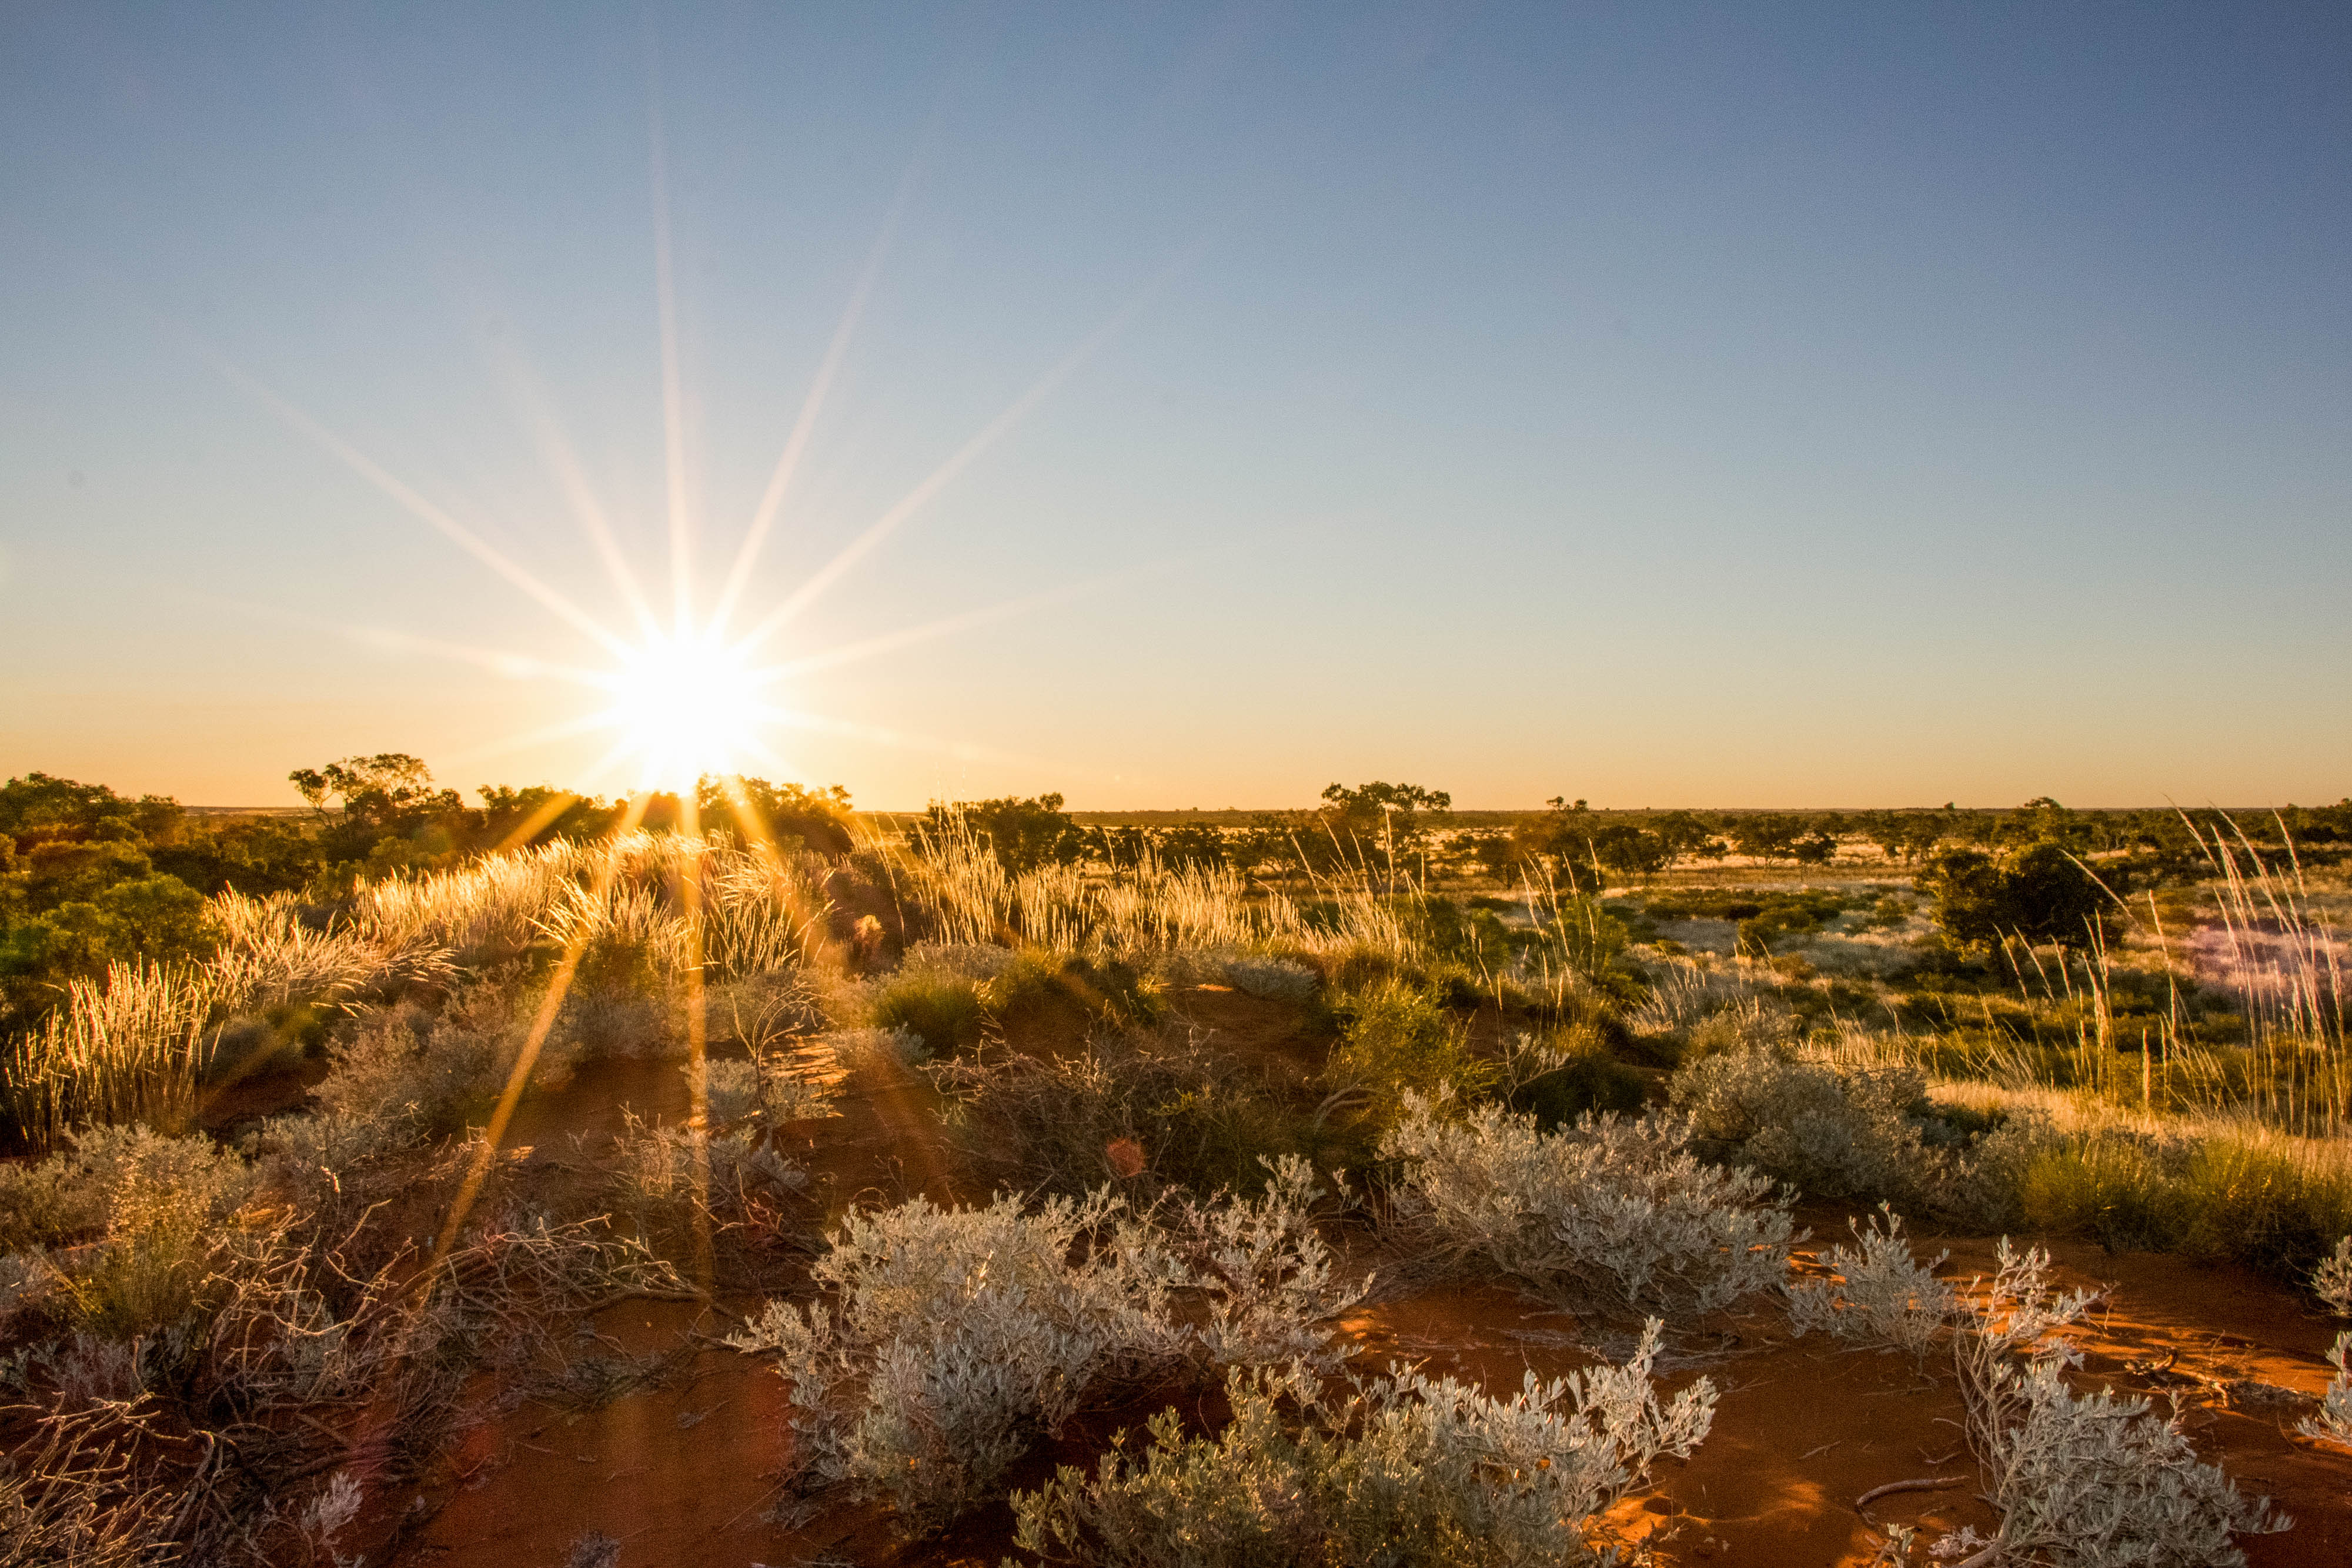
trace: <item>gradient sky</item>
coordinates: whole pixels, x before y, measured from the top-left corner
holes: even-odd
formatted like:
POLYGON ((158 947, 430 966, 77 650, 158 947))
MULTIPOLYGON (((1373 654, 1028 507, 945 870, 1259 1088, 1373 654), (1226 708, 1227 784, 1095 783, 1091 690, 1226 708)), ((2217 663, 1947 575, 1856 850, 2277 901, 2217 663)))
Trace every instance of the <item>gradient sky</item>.
POLYGON ((835 724, 774 737, 798 778, 848 785, 862 807, 1055 789, 1083 808, 1305 805, 1330 779, 1410 779, 1488 808, 1570 794, 1609 806, 2283 802, 2352 793, 2352 12, 2341 6, 1155 6, 41 5, 0 8, 0 775, 36 768, 212 804, 293 803, 286 771, 358 751, 415 751, 448 784, 576 782, 601 739, 499 747, 594 706, 589 694, 425 652, 434 640, 602 663, 583 636, 423 524, 282 415, 263 387, 618 628, 628 622, 546 455, 560 440, 655 596, 667 604, 665 446, 653 183, 656 107, 672 231, 688 492, 707 605, 895 206, 898 215, 746 609, 777 603, 1090 340, 1096 345, 778 637, 793 657, 1066 588, 1075 597, 807 675, 784 699, 835 724))

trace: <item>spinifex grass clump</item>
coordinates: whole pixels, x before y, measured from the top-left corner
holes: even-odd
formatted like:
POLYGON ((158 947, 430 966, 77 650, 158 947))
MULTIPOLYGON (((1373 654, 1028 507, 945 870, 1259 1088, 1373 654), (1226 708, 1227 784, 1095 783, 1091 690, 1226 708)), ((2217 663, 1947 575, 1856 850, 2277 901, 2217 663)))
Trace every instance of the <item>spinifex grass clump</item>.
POLYGON ((1142 1450, 1106 1454, 1093 1476, 1067 1466, 1041 1491, 1014 1495, 1021 1547, 1050 1561, 1116 1568, 1231 1568, 1276 1563, 1326 1568, 1376 1563, 1401 1568, 1495 1568, 1610 1562, 1614 1554, 1597 1516, 1644 1479, 1660 1454, 1686 1457, 1710 1427, 1716 1392, 1705 1379, 1664 1402, 1651 1376, 1660 1325, 1654 1319, 1630 1361, 1543 1383, 1530 1371, 1516 1396, 1496 1400, 1475 1385, 1406 1370, 1349 1385, 1335 1396, 1300 1368, 1229 1374, 1226 1388, 1234 1419, 1214 1438, 1188 1436, 1175 1409, 1153 1417, 1142 1450))
POLYGON ((1451 1120, 1446 1106, 1412 1096, 1402 1119, 1380 1145, 1382 1156, 1401 1162, 1400 1209, 1441 1248, 1478 1259, 1539 1289, 1566 1297, 1615 1298, 1627 1304, 1704 1312, 1780 1282, 1793 1234, 1787 1202, 1764 1176, 1702 1163, 1686 1148, 1687 1124, 1675 1118, 1596 1116, 1551 1134, 1539 1133, 1534 1120, 1489 1104, 1451 1120))
POLYGON ((184 1130, 193 1119, 204 1027, 212 1011, 213 995, 201 974, 185 969, 115 965, 103 983, 73 981, 65 1003, 47 1016, 38 1030, 19 1035, 0 1051, 0 1082, 17 1128, 36 1148, 52 1148, 77 1124, 141 1122, 169 1131, 184 1130))

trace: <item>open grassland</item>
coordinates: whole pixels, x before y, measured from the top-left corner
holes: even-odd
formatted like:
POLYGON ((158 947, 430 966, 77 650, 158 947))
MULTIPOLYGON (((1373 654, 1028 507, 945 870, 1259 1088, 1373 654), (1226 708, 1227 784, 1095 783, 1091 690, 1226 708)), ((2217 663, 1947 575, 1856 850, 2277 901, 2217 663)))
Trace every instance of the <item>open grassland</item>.
POLYGON ((1557 811, 1502 828, 1449 821, 1424 790, 1360 820, 1079 822, 1041 800, 791 831, 609 831, 410 862, 205 902, 200 941, 71 978, 8 1039, 4 1091, 16 1153, 0 1172, 0 1563, 1582 1563, 1632 1549, 1669 1563, 2322 1563, 2352 1552, 2352 1396, 2330 1316, 2352 1314, 2352 1082, 2339 986, 2346 884, 2286 839, 2190 821, 2196 861, 2029 808, 2030 833, 1952 841, 1794 820, 1756 832, 1557 811))

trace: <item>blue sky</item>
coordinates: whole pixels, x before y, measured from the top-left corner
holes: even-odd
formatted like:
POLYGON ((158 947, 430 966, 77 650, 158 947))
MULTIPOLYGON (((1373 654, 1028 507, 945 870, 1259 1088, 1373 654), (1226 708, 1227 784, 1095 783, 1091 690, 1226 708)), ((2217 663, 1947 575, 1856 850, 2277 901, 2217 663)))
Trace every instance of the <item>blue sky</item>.
POLYGON ((777 638, 790 658, 1068 587, 1052 605, 806 675, 782 700, 827 721, 770 737, 792 773, 879 806, 1055 789, 1083 807, 1305 804, 1330 779, 1412 779, 1473 805, 1830 805, 2312 801, 2352 790, 2352 15, 2331 7, 572 6, 8 7, 0 26, 0 773, 37 768, 211 803, 291 802, 286 771, 356 751, 415 751, 448 783, 578 781, 603 739, 511 743, 594 706, 587 693, 425 652, 436 641, 597 664, 605 655, 356 475, 252 388, 297 409, 613 626, 628 622, 546 456, 556 429, 625 553, 667 603, 666 449, 652 180, 657 107, 675 282, 686 493, 706 608, 866 268, 873 283, 745 607, 778 602, 1091 340, 1095 345, 777 638))

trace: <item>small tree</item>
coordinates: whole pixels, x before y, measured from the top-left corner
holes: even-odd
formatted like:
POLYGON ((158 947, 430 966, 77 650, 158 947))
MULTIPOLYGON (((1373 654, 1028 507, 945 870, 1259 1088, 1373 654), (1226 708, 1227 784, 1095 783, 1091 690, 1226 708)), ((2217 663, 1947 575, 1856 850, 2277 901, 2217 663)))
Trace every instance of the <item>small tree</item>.
POLYGON ((2042 841, 2002 860, 1974 849, 1949 849, 1935 856, 1915 884, 1936 898, 1935 918, 1948 938, 1963 948, 1980 948, 2011 936, 2074 946, 2089 946, 2108 895, 2074 857, 2055 842, 2042 841))
POLYGON ((1450 810, 1450 793, 1413 785, 1374 781, 1350 789, 1334 781, 1322 791, 1324 827, 1359 861, 1377 853, 1389 858, 1419 847, 1432 827, 1450 810))
POLYGON ((977 840, 988 847, 1006 871, 1018 874, 1048 864, 1075 864, 1089 853, 1089 837, 1063 809, 1064 797, 1057 792, 1029 799, 1009 797, 947 805, 935 802, 927 810, 926 830, 934 834, 949 831, 958 817, 977 840))

